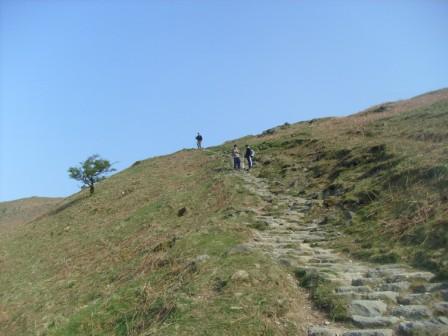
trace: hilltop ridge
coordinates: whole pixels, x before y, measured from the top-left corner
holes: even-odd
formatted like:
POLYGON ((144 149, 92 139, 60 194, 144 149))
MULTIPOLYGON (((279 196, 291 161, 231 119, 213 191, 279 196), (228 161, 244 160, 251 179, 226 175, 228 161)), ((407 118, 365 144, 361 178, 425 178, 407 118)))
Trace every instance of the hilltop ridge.
POLYGON ((41 197, 33 196, 34 197, 24 198, 16 200, 4 202, 0 202, 0 226, 13 225, 21 224, 30 221, 47 212, 57 205, 58 203, 62 201, 62 198, 41 197))

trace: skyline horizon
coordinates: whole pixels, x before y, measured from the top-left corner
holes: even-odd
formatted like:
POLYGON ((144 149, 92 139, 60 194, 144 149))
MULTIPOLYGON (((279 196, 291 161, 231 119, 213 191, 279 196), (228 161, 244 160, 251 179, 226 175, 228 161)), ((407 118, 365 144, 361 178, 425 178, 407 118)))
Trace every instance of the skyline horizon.
MULTIPOLYGON (((384 104, 389 103, 393 103, 402 101, 418 97, 424 95, 444 90, 448 90, 448 86, 428 91, 409 97, 391 101, 382 101, 366 107, 354 112, 343 115, 335 116, 329 115, 320 117, 314 119, 331 118, 342 118, 357 114, 375 106, 384 104)), ((78 190, 73 192, 66 195, 54 195, 50 196, 44 195, 37 195, 25 196, 20 198, 5 200, 0 200, 0 203, 12 202, 34 198, 58 198, 63 199, 71 196, 81 191, 82 187, 78 187, 78 190)), ((192 146, 179 149, 172 152, 167 153, 163 153, 156 155, 139 159, 138 161, 146 160, 159 157, 168 156, 184 150, 196 150, 195 144, 193 140, 192 142, 192 146)), ((108 178, 125 170, 131 167, 134 162, 119 170, 118 169, 112 173, 105 176, 108 178)), ((230 142, 234 140, 238 140, 239 138, 234 139, 229 139, 217 144, 212 145, 203 147, 202 150, 212 147, 219 146, 227 142, 230 142)), ((287 122, 291 124, 294 124, 308 121, 313 119, 308 119, 306 120, 302 120, 287 122)), ((261 134, 265 130, 261 130, 257 133, 253 134, 247 134, 242 136, 242 137, 261 134)), ((277 127, 283 124, 279 124, 277 125, 273 125, 272 128, 277 127)), ((200 131, 201 135, 204 134, 200 131)), ((68 180, 70 178, 67 176, 68 180)))

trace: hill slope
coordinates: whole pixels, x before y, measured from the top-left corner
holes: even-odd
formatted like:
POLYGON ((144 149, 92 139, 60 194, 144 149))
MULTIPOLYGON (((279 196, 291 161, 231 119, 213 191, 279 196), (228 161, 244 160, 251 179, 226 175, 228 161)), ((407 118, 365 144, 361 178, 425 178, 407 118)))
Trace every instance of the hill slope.
MULTIPOLYGON (((252 245, 255 232, 265 229, 259 217, 276 219, 285 209, 274 199, 307 199, 312 205, 300 220, 306 223, 317 222, 325 224, 325 230, 342 233, 327 243, 344 255, 377 263, 404 262, 436 272, 441 279, 448 276, 447 188, 448 184, 448 90, 442 90, 405 101, 383 104, 346 118, 329 118, 276 127, 259 135, 236 140, 240 146, 250 142, 255 148, 257 165, 249 177, 262 179, 269 191, 261 189, 258 194, 246 191, 251 178, 242 179, 228 168, 228 155, 233 142, 203 151, 182 151, 168 156, 142 161, 102 182, 92 197, 83 191, 64 200, 57 209, 28 224, 18 225, 6 235, 0 235, 0 335, 240 335, 305 335, 308 325, 323 323, 323 317, 311 308, 306 293, 298 289, 288 270, 252 245)), ((324 307, 335 303, 323 300, 319 305, 324 307)))
POLYGON ((8 237, 0 236, 0 334, 9 335, 43 334, 48 335, 176 335, 207 334, 210 329, 217 335, 294 334, 300 325, 320 319, 298 309, 302 306, 311 306, 297 290, 293 279, 270 259, 258 252, 238 245, 248 240, 251 234, 250 228, 240 223, 251 223, 254 214, 242 210, 250 204, 256 206, 258 201, 244 192, 238 179, 225 170, 222 157, 211 152, 183 151, 172 155, 139 162, 132 167, 102 182, 92 197, 83 191, 68 198, 55 211, 29 224, 19 226, 8 237))
POLYGON ((414 265, 436 271, 443 278, 448 278, 448 146, 448 89, 443 89, 405 101, 379 105, 358 114, 344 118, 333 118, 300 123, 270 130, 260 137, 248 138, 244 142, 253 143, 260 156, 260 163, 257 175, 268 179, 274 191, 322 200, 323 208, 315 210, 309 217, 321 217, 346 233, 333 244, 349 252, 355 257, 382 262, 406 261, 414 265))

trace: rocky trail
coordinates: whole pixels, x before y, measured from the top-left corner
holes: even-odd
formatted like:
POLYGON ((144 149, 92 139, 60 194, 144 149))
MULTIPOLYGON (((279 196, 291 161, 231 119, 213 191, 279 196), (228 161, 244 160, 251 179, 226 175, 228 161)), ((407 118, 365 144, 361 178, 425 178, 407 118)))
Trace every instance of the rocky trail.
POLYGON ((317 220, 310 223, 304 220, 305 214, 309 211, 316 201, 285 195, 271 193, 266 183, 261 179, 245 172, 239 175, 244 181, 247 189, 273 205, 275 216, 271 211, 256 209, 257 220, 264 226, 264 230, 256 230, 251 245, 262 250, 283 265, 291 269, 301 269, 307 272, 311 272, 335 286, 335 295, 340 296, 347 302, 348 312, 348 322, 342 327, 337 325, 309 326, 308 336, 337 336, 448 335, 448 282, 433 282, 434 274, 399 264, 389 264, 381 265, 352 260, 347 256, 329 248, 327 242, 338 233, 331 230, 317 220))

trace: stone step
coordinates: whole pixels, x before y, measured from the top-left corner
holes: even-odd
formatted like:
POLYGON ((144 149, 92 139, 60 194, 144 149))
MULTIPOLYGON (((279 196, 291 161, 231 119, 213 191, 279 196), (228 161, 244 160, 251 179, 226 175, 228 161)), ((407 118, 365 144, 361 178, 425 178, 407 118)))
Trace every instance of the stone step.
POLYGON ((340 334, 340 330, 332 328, 319 326, 313 326, 308 329, 308 336, 339 336, 340 334))
POLYGON ((388 282, 392 282, 392 283, 396 282, 409 281, 417 281, 419 280, 430 281, 434 276, 435 275, 429 272, 402 272, 404 273, 393 274, 389 276, 384 279, 388 282))
POLYGON ((248 189, 259 195, 271 204, 262 216, 259 211, 256 219, 269 225, 266 231, 257 231, 257 242, 252 246, 257 246, 283 265, 302 268, 307 271, 315 272, 321 277, 338 286, 335 290, 336 295, 346 298, 349 305, 349 312, 351 316, 351 326, 359 329, 348 330, 333 326, 314 326, 307 331, 309 336, 393 336, 394 330, 406 336, 425 332, 435 336, 441 331, 448 331, 448 282, 430 283, 434 276, 431 272, 420 271, 401 264, 389 264, 378 266, 350 260, 346 256, 326 247, 326 241, 340 234, 336 229, 321 225, 321 221, 306 222, 305 214, 314 206, 314 202, 302 198, 271 193, 268 186, 264 181, 249 174, 244 174, 243 178, 247 181, 248 189), (278 215, 273 212, 283 212, 278 215))
POLYGON ((377 287, 379 289, 383 291, 391 291, 400 292, 408 290, 410 286, 410 283, 406 281, 402 281, 404 282, 389 283, 383 284, 377 287))
POLYGON ((434 310, 437 314, 441 314, 445 316, 448 316, 448 302, 437 302, 433 304, 433 308, 434 310))
POLYGON ((429 293, 418 293, 414 294, 408 294, 398 297, 397 302, 402 305, 418 305, 425 304, 432 300, 433 296, 429 293))
POLYGON ((409 321, 400 323, 398 327, 398 331, 400 335, 405 336, 425 335, 438 336, 444 336, 448 335, 448 318, 444 317, 434 318, 435 319, 416 321, 409 321))
POLYGON ((341 287, 337 287, 335 290, 336 293, 368 293, 372 291, 372 289, 368 286, 343 286, 341 287))
POLYGON ((351 319, 352 322, 355 326, 366 329, 367 328, 374 328, 389 327, 395 325, 400 321, 397 317, 391 316, 378 316, 370 317, 354 315, 351 319))
POLYGON ((341 336, 393 336, 393 330, 391 329, 364 329, 360 330, 353 330, 347 331, 342 333, 341 336))
POLYGON ((372 317, 382 316, 387 310, 387 305, 383 301, 379 300, 353 300, 350 304, 349 312, 353 316, 357 316, 372 317))
POLYGON ((399 306, 392 309, 391 314, 398 317, 402 317, 411 320, 420 320, 428 318, 430 318, 432 315, 430 310, 427 306, 423 305, 407 305, 403 306, 399 306))
POLYGON ((382 282, 382 279, 378 278, 364 278, 360 277, 362 278, 357 278, 352 280, 352 286, 367 286, 365 285, 371 286, 375 286, 382 282))
POLYGON ((440 282, 436 283, 432 283, 422 284, 413 288, 414 292, 417 293, 423 293, 441 291, 446 289, 447 291, 448 289, 448 282, 440 282))
POLYGON ((370 300, 382 300, 390 302, 396 303, 399 295, 399 293, 391 291, 379 291, 381 292, 376 292, 361 294, 361 298, 363 299, 370 300))

